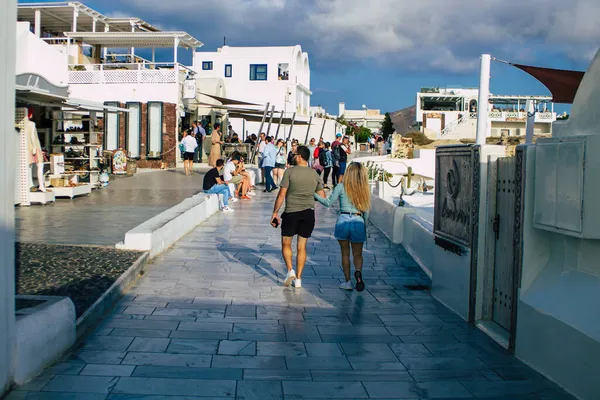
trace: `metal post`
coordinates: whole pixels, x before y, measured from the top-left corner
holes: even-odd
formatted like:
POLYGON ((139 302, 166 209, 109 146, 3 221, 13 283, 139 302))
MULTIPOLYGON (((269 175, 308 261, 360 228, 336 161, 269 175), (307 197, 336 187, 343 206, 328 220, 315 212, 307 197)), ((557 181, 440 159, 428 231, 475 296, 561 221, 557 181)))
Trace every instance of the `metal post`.
POLYGON ((41 10, 37 9, 34 11, 35 15, 35 20, 34 31, 37 38, 41 37, 41 10))
POLYGON ((309 134, 311 126, 312 120, 313 117, 311 116, 309 120, 308 126, 304 143, 304 145, 305 147, 308 143, 309 134))
POLYGON ((295 121, 296 112, 294 112, 292 118, 290 128, 286 142, 289 142, 291 138, 292 133, 295 121))
POLYGON ((73 8, 73 15, 72 28, 72 32, 77 32, 77 26, 78 14, 78 10, 75 8, 73 8))
POLYGON ((278 123, 275 138, 275 142, 278 138, 280 129, 283 119, 284 113, 282 110, 280 113, 280 118, 278 123))
POLYGON ((269 136, 272 123, 273 116, 274 114, 275 107, 273 104, 270 115, 269 120, 266 136, 269 136))
POLYGON ((489 113, 488 109, 490 86, 490 80, 491 58, 490 54, 483 54, 481 58, 479 94, 478 107, 478 115, 476 139, 476 145, 485 145, 487 136, 489 113))
POLYGON ((531 99, 526 102, 527 119, 526 124, 526 144, 530 144, 533 143, 534 132, 535 122, 535 113, 536 115, 535 106, 535 101, 531 99))
MULTIPOLYGON (((103 54, 104 62, 107 63, 107 59, 108 51, 107 47, 104 47, 103 52, 103 54)), ((109 25, 105 24, 104 29, 105 32, 109 32, 110 30, 110 29, 109 25)))
POLYGON ((245 141, 247 137, 247 131, 245 129, 245 119, 242 119, 242 140, 245 141))
POLYGON ((260 135, 262 131, 270 105, 271 104, 267 102, 263 115, 260 126, 258 134, 259 137, 254 149, 253 152, 250 162, 253 164, 260 144, 261 142, 260 135))
POLYGON ((322 140, 324 132, 326 125, 327 120, 325 118, 324 120, 322 130, 320 135, 319 142, 322 140))

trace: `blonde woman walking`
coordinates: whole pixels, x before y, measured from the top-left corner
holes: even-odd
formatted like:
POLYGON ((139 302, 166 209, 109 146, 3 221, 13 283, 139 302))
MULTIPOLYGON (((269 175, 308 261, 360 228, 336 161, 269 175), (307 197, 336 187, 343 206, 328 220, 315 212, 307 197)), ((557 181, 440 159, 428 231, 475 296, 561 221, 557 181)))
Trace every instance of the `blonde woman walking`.
POLYGON ((369 190, 367 169, 361 163, 353 162, 347 167, 342 184, 338 184, 327 199, 315 194, 315 199, 328 208, 338 199, 340 203, 340 213, 336 222, 334 235, 340 245, 342 257, 342 264, 345 280, 339 287, 345 290, 353 290, 350 269, 350 250, 352 254, 355 268, 354 276, 356 281, 356 291, 362 291, 366 288, 362 277, 363 257, 363 245, 366 240, 366 227, 370 206, 371 195, 369 190))

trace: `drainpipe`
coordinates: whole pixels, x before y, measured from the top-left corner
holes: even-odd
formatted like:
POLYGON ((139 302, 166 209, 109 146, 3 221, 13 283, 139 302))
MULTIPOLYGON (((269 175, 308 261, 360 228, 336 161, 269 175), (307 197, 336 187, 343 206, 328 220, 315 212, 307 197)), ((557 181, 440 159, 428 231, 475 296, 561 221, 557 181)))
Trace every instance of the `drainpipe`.
POLYGON ((486 145, 486 140, 488 127, 489 113, 488 108, 490 88, 491 55, 487 54, 483 54, 481 57, 480 78, 478 108, 478 115, 476 139, 476 145, 486 145))

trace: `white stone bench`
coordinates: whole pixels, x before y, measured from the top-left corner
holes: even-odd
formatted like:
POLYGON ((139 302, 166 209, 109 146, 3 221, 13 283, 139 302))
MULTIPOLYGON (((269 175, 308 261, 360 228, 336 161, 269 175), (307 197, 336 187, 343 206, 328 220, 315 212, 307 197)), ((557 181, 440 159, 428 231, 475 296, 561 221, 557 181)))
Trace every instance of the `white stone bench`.
POLYGON ((145 251, 149 252, 150 258, 154 258, 167 249, 177 241, 211 216, 219 210, 220 200, 217 195, 211 194, 200 193, 167 210, 127 232, 124 241, 116 245, 118 249, 145 251))

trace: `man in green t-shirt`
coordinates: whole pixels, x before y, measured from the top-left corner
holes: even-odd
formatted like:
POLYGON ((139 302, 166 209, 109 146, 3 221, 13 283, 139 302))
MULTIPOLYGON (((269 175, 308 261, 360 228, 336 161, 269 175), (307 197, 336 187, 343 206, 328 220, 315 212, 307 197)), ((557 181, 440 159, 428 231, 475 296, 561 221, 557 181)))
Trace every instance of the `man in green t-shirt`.
POLYGON ((306 249, 307 241, 313 231, 315 225, 314 202, 314 193, 318 193, 321 197, 325 197, 322 182, 316 172, 307 165, 310 158, 310 150, 304 146, 300 146, 292 156, 292 162, 295 166, 286 170, 282 179, 279 193, 275 202, 271 223, 275 228, 281 223, 282 239, 282 253, 288 271, 284 283, 287 287, 293 282, 295 287, 301 287, 301 279, 306 259, 306 249), (292 240, 298 234, 297 245, 297 276, 292 266, 292 240), (280 218, 278 213, 285 199, 285 211, 280 218))

